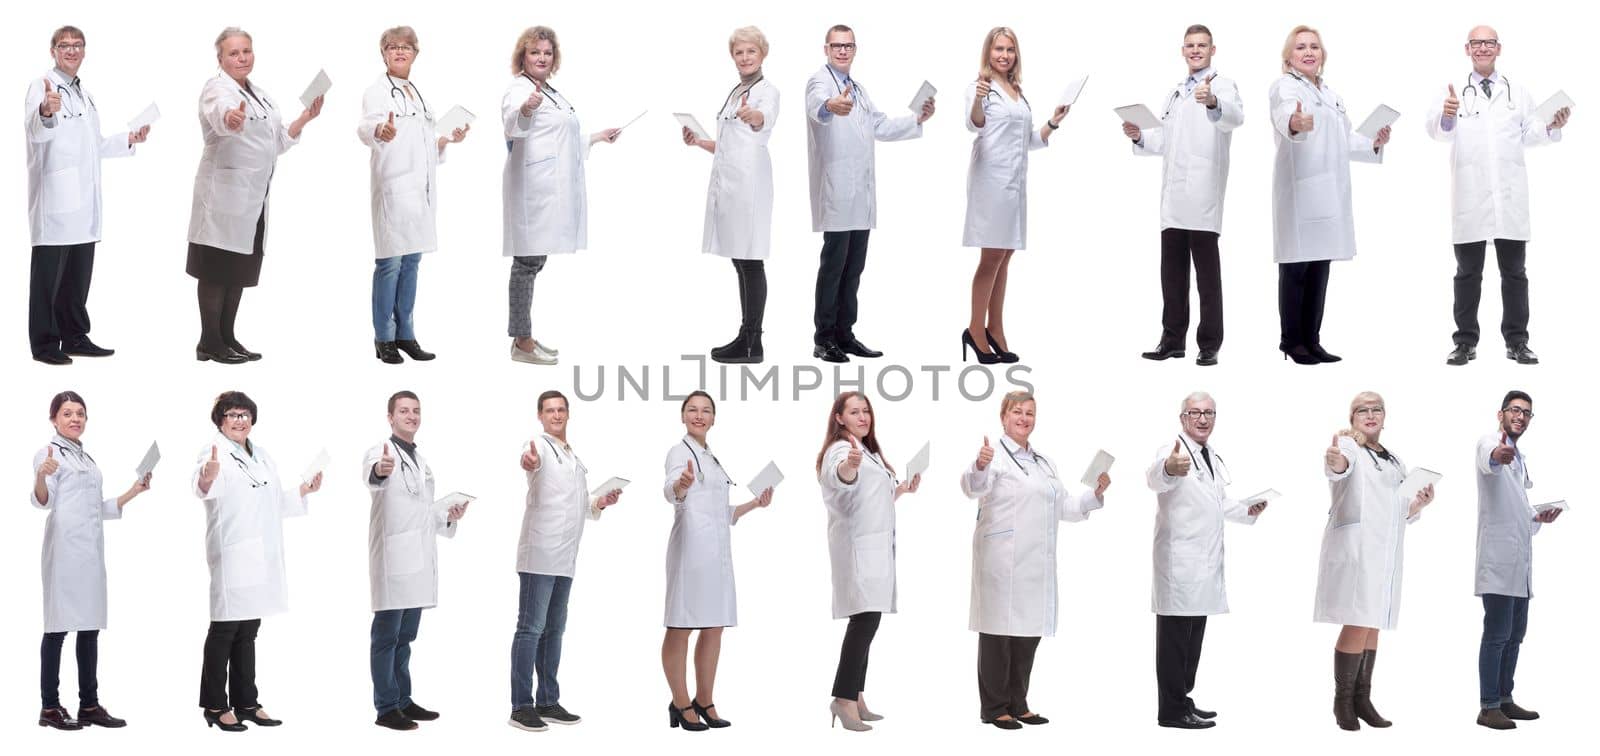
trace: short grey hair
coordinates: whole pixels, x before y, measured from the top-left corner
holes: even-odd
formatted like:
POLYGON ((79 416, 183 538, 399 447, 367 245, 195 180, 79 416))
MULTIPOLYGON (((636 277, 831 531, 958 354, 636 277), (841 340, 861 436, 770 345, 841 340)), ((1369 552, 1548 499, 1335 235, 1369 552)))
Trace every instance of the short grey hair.
POLYGON ((420 46, 417 35, 412 27, 402 25, 385 30, 380 37, 379 44, 380 52, 384 52, 387 45, 393 42, 408 44, 413 48, 415 52, 420 52, 420 46))
POLYGON ((1195 391, 1185 397, 1180 405, 1180 414, 1188 410, 1193 404, 1205 401, 1211 401, 1215 404, 1214 398, 1208 393, 1204 391, 1195 391))
POLYGON ((253 38, 250 34, 239 27, 231 26, 225 28, 217 37, 214 43, 216 53, 220 56, 222 43, 229 38, 242 36, 248 40, 253 44, 253 38))
POLYGON ((731 53, 736 44, 740 42, 748 42, 756 45, 763 57, 769 53, 769 42, 761 30, 754 26, 745 26, 734 30, 729 39, 729 52, 731 53))

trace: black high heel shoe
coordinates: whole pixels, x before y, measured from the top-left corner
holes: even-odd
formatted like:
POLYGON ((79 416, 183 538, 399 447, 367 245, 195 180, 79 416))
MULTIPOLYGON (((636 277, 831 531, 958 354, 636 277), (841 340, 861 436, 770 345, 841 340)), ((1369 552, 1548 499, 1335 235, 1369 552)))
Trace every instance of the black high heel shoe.
POLYGON ((259 712, 261 707, 258 705, 250 707, 238 707, 234 708, 235 715, 241 723, 248 722, 259 726, 268 727, 275 727, 284 723, 280 720, 260 716, 259 712))
POLYGON ((709 704, 704 706, 700 705, 697 701, 692 699, 691 706, 699 717, 701 721, 711 728, 725 728, 731 726, 731 721, 715 717, 709 714, 709 709, 715 708, 715 704, 709 704))
POLYGON ((961 335, 963 347, 963 362, 967 362, 967 357, 968 349, 975 353, 979 363, 987 365, 999 363, 1001 359, 999 355, 990 352, 986 352, 979 348, 968 329, 963 329, 961 335))
POLYGON ((1302 346, 1297 346, 1287 349, 1280 348, 1284 355, 1285 359, 1292 359, 1296 364, 1305 365, 1312 365, 1321 364, 1322 360, 1310 352, 1309 348, 1302 346))
POLYGON ((685 731, 695 732, 710 729, 706 722, 692 722, 684 719, 682 715, 695 709, 693 705, 680 709, 673 703, 669 701, 669 728, 681 728, 685 731))
POLYGON ((224 709, 214 711, 207 709, 203 709, 202 712, 208 728, 214 726, 226 732, 237 732, 244 731, 248 729, 242 722, 226 723, 221 721, 221 716, 229 711, 224 709))
POLYGON ((985 329, 985 336, 991 350, 1000 357, 1000 362, 1005 363, 1017 363, 1020 359, 1016 353, 1003 350, 987 329, 985 329))
POLYGON ((1308 352, 1320 362, 1325 363, 1329 363, 1338 362, 1342 360, 1340 356, 1327 352, 1320 344, 1312 345, 1307 347, 1308 352))

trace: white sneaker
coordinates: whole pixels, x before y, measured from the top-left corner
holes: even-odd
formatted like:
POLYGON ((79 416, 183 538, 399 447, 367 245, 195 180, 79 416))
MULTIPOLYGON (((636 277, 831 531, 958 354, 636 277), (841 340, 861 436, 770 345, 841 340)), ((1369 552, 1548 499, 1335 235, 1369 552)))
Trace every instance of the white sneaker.
POLYGON ((535 339, 534 342, 534 351, 541 353, 551 358, 556 358, 559 354, 559 350, 548 346, 541 342, 535 339))
POLYGON ((545 353, 536 348, 532 351, 521 350, 514 341, 510 350, 510 357, 512 361, 539 365, 557 365, 557 359, 555 355, 545 353))

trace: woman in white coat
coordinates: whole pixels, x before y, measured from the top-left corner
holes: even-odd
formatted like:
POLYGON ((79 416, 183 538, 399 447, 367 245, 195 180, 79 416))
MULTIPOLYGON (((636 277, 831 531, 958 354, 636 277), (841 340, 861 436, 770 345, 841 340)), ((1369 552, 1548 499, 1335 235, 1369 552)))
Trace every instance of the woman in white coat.
POLYGON ((1334 671, 1336 686, 1334 711, 1338 725, 1345 730, 1359 730, 1358 717, 1372 727, 1387 727, 1391 723, 1379 715, 1370 699, 1370 686, 1379 632, 1397 626, 1401 592, 1405 527, 1418 519, 1422 510, 1433 500, 1433 487, 1427 486, 1406 500, 1399 491, 1407 473, 1404 463, 1379 441, 1387 413, 1382 397, 1373 392, 1361 392, 1351 401, 1348 429, 1334 436, 1324 455, 1325 472, 1330 484, 1332 503, 1321 547, 1314 621, 1342 625, 1335 648, 1334 671))
POLYGON ((306 496, 321 489, 322 472, 293 489, 284 486, 272 457, 249 438, 258 415, 256 403, 242 392, 228 391, 217 397, 210 416, 219 433, 200 451, 192 478, 192 491, 206 507, 206 553, 210 576, 210 624, 204 646, 200 701, 207 724, 228 731, 244 731, 246 721, 262 726, 280 725, 259 704, 255 682, 255 640, 263 617, 287 611, 287 592, 282 519, 306 514, 306 496))
POLYGON ((764 78, 761 66, 769 50, 768 40, 757 27, 737 28, 729 38, 729 51, 741 79, 729 93, 717 115, 717 139, 699 139, 685 126, 682 132, 684 143, 713 153, 703 236, 703 252, 732 259, 738 281, 742 321, 738 336, 728 344, 710 350, 714 361, 729 363, 761 363, 764 357, 761 334, 768 287, 763 262, 770 255, 773 181, 768 145, 778 113, 779 94, 775 86, 764 78))
POLYGON ((672 697, 669 709, 669 725, 691 731, 727 727, 732 723, 717 716, 713 694, 723 629, 737 624, 736 598, 731 549, 731 526, 753 509, 770 505, 772 489, 768 488, 753 499, 738 506, 729 505, 729 491, 735 483, 706 444, 708 432, 715 424, 716 409, 710 394, 694 390, 679 408, 686 435, 667 451, 663 494, 675 511, 666 554, 665 635, 660 656, 672 697), (699 633, 694 655, 696 694, 690 699, 687 686, 687 656, 689 635, 697 629, 699 633))
POLYGON ((234 327, 244 288, 257 286, 263 261, 270 185, 277 157, 297 143, 305 125, 320 114, 323 100, 321 95, 291 123, 285 125, 275 100, 249 79, 254 63, 253 40, 248 33, 234 26, 223 30, 214 42, 221 73, 206 82, 199 97, 199 113, 204 149, 194 183, 186 272, 195 278, 202 333, 196 348, 196 360, 235 364, 261 359, 261 355, 243 347, 235 336, 234 327))
POLYGON ((920 474, 901 484, 878 444, 871 401, 863 392, 842 392, 830 410, 823 447, 817 458, 816 471, 828 517, 827 532, 831 567, 833 619, 848 618, 832 692, 831 715, 853 731, 871 730, 864 722, 883 718, 867 709, 863 696, 869 651, 883 613, 897 612, 895 556, 895 504, 902 494, 915 492, 920 485, 920 474))
POLYGON ((1054 464, 1029 443, 1036 421, 1036 401, 1030 392, 1017 391, 1005 394, 1000 409, 1001 429, 998 452, 986 436, 973 464, 960 479, 965 496, 980 501, 973 542, 969 629, 978 633, 978 684, 981 720, 1002 729, 1021 729, 1024 724, 1039 725, 1050 721, 1032 710, 1026 700, 1034 658, 1041 637, 1055 635, 1058 612, 1056 552, 1058 522, 1079 522, 1104 505, 1103 496, 1110 483, 1109 474, 1100 474, 1095 490, 1070 495, 1054 464))
POLYGON ((401 353, 421 362, 436 357, 419 346, 412 321, 421 254, 436 250, 437 166, 443 161, 446 145, 463 140, 470 126, 459 127, 446 136, 438 133, 437 116, 411 78, 411 68, 421 48, 414 30, 407 25, 384 30, 379 46, 387 71, 368 88, 362 98, 363 116, 357 128, 358 139, 371 149, 371 207, 376 260, 372 284, 372 312, 376 357, 389 365, 404 362, 401 353))
POLYGON ((123 506, 150 487, 150 474, 146 474, 121 495, 110 499, 103 496, 103 477, 95 461, 84 449, 81 438, 87 424, 86 402, 77 392, 63 391, 52 398, 49 417, 55 431, 48 443, 33 456, 34 477, 30 501, 34 507, 48 511, 42 550, 42 574, 44 605, 44 633, 41 645, 41 706, 39 725, 74 731, 84 726, 123 727, 127 722, 111 715, 97 700, 98 632, 107 626, 107 579, 105 563, 103 521, 120 518, 123 506), (59 675, 62 649, 67 632, 75 632, 80 706, 75 720, 61 704, 59 696, 59 675))
POLYGON ((1331 260, 1351 260, 1356 252, 1349 162, 1354 161, 1381 163, 1382 149, 1391 136, 1389 126, 1380 130, 1375 141, 1354 131, 1342 99, 1327 85, 1323 77, 1327 54, 1317 30, 1298 25, 1287 36, 1282 53, 1282 76, 1270 91, 1270 111, 1276 146, 1273 195, 1274 211, 1274 261, 1279 264, 1280 351, 1300 365, 1339 361, 1339 357, 1322 349, 1320 334, 1331 260))
POLYGON ((1007 27, 996 27, 987 34, 983 46, 978 79, 966 87, 965 100, 970 103, 965 121, 969 131, 976 132, 969 164, 963 246, 981 248, 980 258, 973 277, 969 325, 961 335, 964 362, 969 348, 975 353, 980 363, 1017 362, 1019 358, 1008 350, 1003 317, 1009 263, 1015 251, 1026 247, 1027 182, 1028 152, 1048 146, 1048 140, 1068 111, 1068 105, 1057 105, 1044 126, 1034 131, 1032 109, 1022 90, 1022 62, 1016 34, 1007 27))
POLYGON ((537 25, 521 32, 511 58, 512 79, 502 100, 501 112, 508 151, 503 177, 503 255, 513 258, 509 278, 508 335, 512 337, 511 360, 535 364, 556 364, 558 351, 532 338, 531 310, 535 279, 550 254, 571 254, 586 248, 587 211, 584 163, 594 142, 615 142, 621 131, 614 127, 583 135, 573 104, 549 83, 561 65, 559 41, 551 28, 537 25))

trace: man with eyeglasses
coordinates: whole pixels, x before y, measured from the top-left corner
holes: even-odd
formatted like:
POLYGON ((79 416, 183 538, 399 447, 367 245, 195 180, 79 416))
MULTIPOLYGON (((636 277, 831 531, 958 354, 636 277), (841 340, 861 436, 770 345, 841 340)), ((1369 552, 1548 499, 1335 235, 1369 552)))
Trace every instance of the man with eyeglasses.
POLYGON ((100 159, 132 155, 135 145, 146 140, 150 126, 102 137, 96 105, 77 76, 86 51, 83 31, 70 25, 54 30, 51 39, 52 70, 31 82, 25 100, 25 135, 27 146, 29 215, 32 244, 29 299, 29 339, 34 361, 55 365, 71 364, 71 356, 102 357, 115 353, 89 340, 90 320, 87 307, 96 243, 100 240, 102 219, 100 159))
POLYGON ((1517 659, 1527 626, 1531 587, 1532 538, 1542 525, 1554 522, 1562 510, 1559 506, 1530 507, 1527 491, 1534 484, 1519 444, 1533 417, 1531 396, 1514 389, 1506 394, 1497 417, 1497 431, 1481 437, 1476 446, 1475 461, 1477 476, 1478 510, 1475 593, 1483 602, 1484 620, 1479 653, 1480 713, 1476 723, 1495 730, 1515 729, 1517 720, 1538 720, 1540 713, 1517 706, 1512 697, 1517 659))
POLYGON ((421 423, 420 400, 412 391, 400 391, 389 397, 387 414, 392 436, 366 452, 362 468, 372 498, 369 525, 369 573, 373 618, 370 637, 370 666, 377 717, 374 724, 396 730, 414 730, 417 722, 437 719, 438 715, 411 700, 410 645, 418 635, 422 609, 438 606, 437 536, 453 537, 467 506, 467 500, 436 502, 433 472, 416 446, 416 435, 421 423))
POLYGON ((1503 49, 1496 30, 1487 26, 1472 28, 1464 48, 1474 67, 1459 87, 1451 82, 1439 104, 1432 108, 1424 123, 1431 138, 1451 144, 1453 241, 1457 267, 1454 279, 1453 312, 1456 325, 1453 350, 1447 358, 1448 365, 1464 365, 1475 358, 1480 331, 1477 316, 1487 244, 1493 242, 1500 274, 1503 312, 1501 323, 1507 358, 1526 365, 1537 364, 1538 358, 1528 345, 1529 296, 1526 269, 1526 245, 1531 236, 1524 148, 1560 141, 1561 130, 1570 117, 1570 108, 1560 108, 1548 123, 1542 121, 1530 90, 1496 71, 1496 61, 1503 49))
POLYGON ((1226 488, 1231 481, 1225 463, 1208 443, 1216 421, 1215 400, 1205 392, 1193 392, 1180 403, 1181 432, 1170 447, 1162 446, 1146 473, 1147 486, 1158 495, 1153 554, 1152 611, 1156 614, 1156 664, 1158 688, 1158 725, 1171 728, 1202 729, 1213 727, 1216 712, 1198 709, 1190 696, 1194 687, 1208 615, 1228 613, 1223 567, 1223 529, 1225 520, 1251 525, 1268 504, 1259 499, 1241 501, 1227 497, 1226 488))
POLYGON ((806 91, 807 137, 813 230, 824 234, 815 292, 813 357, 832 363, 848 362, 850 355, 868 358, 881 357, 883 352, 869 348, 857 339, 853 330, 858 314, 858 290, 866 259, 869 233, 876 225, 875 141, 898 141, 922 136, 922 123, 932 116, 936 107, 931 97, 921 104, 920 111, 891 119, 878 109, 850 71, 857 49, 852 28, 835 24, 825 35, 825 65, 808 80, 806 91))

